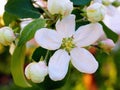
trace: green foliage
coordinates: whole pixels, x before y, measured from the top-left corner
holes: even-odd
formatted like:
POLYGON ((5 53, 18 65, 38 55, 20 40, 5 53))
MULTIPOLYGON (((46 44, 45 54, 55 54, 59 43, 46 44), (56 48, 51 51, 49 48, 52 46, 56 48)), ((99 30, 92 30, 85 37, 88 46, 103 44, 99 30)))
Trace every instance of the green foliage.
POLYGON ((47 52, 47 50, 41 47, 37 47, 39 48, 36 48, 32 55, 32 59, 36 61, 36 62, 40 62, 39 61, 42 56, 44 58, 47 52))
POLYGON ((102 22, 99 22, 102 24, 103 28, 104 31, 107 37, 111 39, 115 42, 117 42, 118 38, 118 35, 110 29, 102 22))
POLYGON ((39 10, 33 7, 31 0, 8 0, 8 1, 5 7, 6 12, 10 13, 17 16, 17 17, 22 18, 39 18, 40 17, 40 13, 39 10))
POLYGON ((78 9, 74 9, 72 12, 72 15, 73 13, 76 17, 76 29, 74 30, 77 30, 80 26, 84 25, 89 24, 89 21, 85 20, 84 21, 84 17, 85 16, 81 15, 85 13, 82 11, 81 12, 81 8, 76 8, 78 9))
POLYGON ((120 5, 120 1, 118 0, 114 0, 116 1, 112 2, 112 5, 116 6, 114 7, 119 7, 120 5))
POLYGON ((47 63, 48 64, 50 58, 54 53, 55 51, 50 50, 52 51, 42 48, 43 47, 40 47, 36 48, 32 55, 32 59, 37 62, 39 62, 42 57, 42 60, 45 60, 47 63))
POLYGON ((30 23, 25 27, 24 28, 21 34, 20 39, 18 43, 18 46, 25 44, 27 41, 33 38, 35 33, 38 29, 43 28, 45 24, 45 20, 43 19, 42 19, 38 18, 40 19, 35 19, 34 21, 30 23))
POLYGON ((85 5, 89 4, 91 0, 70 0, 72 1, 74 5, 85 5))
POLYGON ((18 46, 16 47, 12 57, 11 64, 11 71, 15 84, 22 87, 30 87, 31 86, 27 81, 25 78, 24 73, 24 69, 23 71, 24 66, 25 52, 25 45, 19 47, 18 46))
POLYGON ((10 13, 6 12, 5 12, 3 16, 4 21, 5 25, 9 26, 8 25, 13 21, 15 21, 19 18, 18 17, 10 13))

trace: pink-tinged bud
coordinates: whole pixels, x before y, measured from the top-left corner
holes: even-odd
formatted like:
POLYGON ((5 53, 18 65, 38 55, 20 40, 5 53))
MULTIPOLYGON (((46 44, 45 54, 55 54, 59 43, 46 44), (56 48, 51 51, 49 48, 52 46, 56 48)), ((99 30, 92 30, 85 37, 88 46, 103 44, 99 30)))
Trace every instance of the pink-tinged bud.
POLYGON ((110 52, 115 45, 115 44, 111 39, 107 39, 100 42, 100 47, 107 52, 110 52))
POLYGON ((33 0, 33 2, 35 2, 35 4, 33 4, 35 7, 39 7, 40 6, 40 7, 42 7, 42 8, 47 8, 47 1, 44 0, 33 0), (39 5, 39 6, 36 6, 39 5), (38 4, 36 5, 36 4, 38 4))
POLYGON ((66 16, 70 14, 72 12, 73 8, 73 3, 69 0, 48 0, 48 6, 47 4, 48 11, 52 14, 60 14, 64 16, 66 16))
POLYGON ((28 65, 25 69, 25 77, 26 75, 27 79, 31 79, 30 80, 35 83, 40 83, 44 81, 45 77, 48 73, 48 67, 47 67, 45 62, 43 61, 39 61, 41 62, 36 63, 38 62, 33 62, 28 65))
POLYGON ((11 44, 15 39, 16 38, 13 31, 10 27, 2 27, 4 28, 0 28, 0 43, 6 46, 11 44))

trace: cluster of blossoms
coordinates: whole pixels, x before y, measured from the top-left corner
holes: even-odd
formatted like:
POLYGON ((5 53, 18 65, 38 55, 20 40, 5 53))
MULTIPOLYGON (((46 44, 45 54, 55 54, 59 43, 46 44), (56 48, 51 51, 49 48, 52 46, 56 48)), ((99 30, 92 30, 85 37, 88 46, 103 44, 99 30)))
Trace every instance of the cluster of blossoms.
MULTIPOLYGON (((75 32, 75 15, 71 14, 71 13, 73 9, 73 4, 72 2, 68 0, 62 1, 62 3, 59 2, 59 0, 48 0, 47 7, 49 12, 54 15, 55 14, 60 14, 62 15, 62 19, 59 19, 56 23, 55 28, 56 26, 56 30, 47 28, 43 28, 38 30, 35 34, 35 41, 42 47, 49 50, 56 50, 56 51, 51 57, 48 63, 48 73, 50 78, 54 81, 58 81, 63 79, 66 75, 68 70, 69 64, 70 61, 75 68, 81 72, 86 73, 93 73, 97 70, 98 66, 98 63, 92 54, 83 47, 85 47, 95 43, 104 33, 103 32, 102 25, 98 23, 98 22, 103 20, 106 14, 105 6, 98 2, 91 4, 86 10, 88 20, 92 23, 79 27, 75 32)), ((45 74, 39 70, 40 73, 42 73, 42 75, 31 70, 27 71, 29 66, 30 69, 32 66, 33 65, 29 64, 25 71, 26 76, 34 82, 36 82, 31 79, 38 78, 43 75, 46 76, 46 74, 45 74), (31 77, 28 77, 28 72, 31 77), (31 76, 34 75, 34 77, 31 76)), ((108 41, 112 43, 112 44, 110 48, 113 48, 114 44, 112 40, 108 41)), ((104 46, 105 46, 106 42, 102 41, 101 47, 104 46)), ((41 80, 37 82, 42 82, 44 80, 41 80)))
MULTIPOLYGON (((35 83, 39 83, 43 82, 46 76, 49 75, 50 79, 54 81, 58 81, 64 79, 68 71, 70 60, 72 64, 78 71, 91 74, 95 72, 98 68, 98 63, 94 56, 85 48, 89 46, 96 43, 100 38, 104 36, 104 37, 100 43, 100 47, 107 51, 110 51, 115 45, 112 40, 106 38, 103 29, 102 25, 98 22, 103 21, 107 26, 117 33, 120 31, 117 25, 119 25, 120 21, 115 22, 114 20, 118 19, 119 14, 120 14, 117 9, 113 6, 109 0, 93 0, 89 6, 85 7, 85 11, 86 15, 85 18, 91 23, 84 25, 80 26, 77 30, 75 30, 76 26, 75 24, 76 16, 73 14, 71 14, 74 8, 73 6, 73 2, 69 0, 48 0, 47 2, 42 0, 34 0, 34 6, 37 7, 36 5, 38 5, 41 7, 45 10, 47 10, 47 14, 54 15, 58 13, 60 17, 57 20, 55 25, 55 29, 50 28, 46 27, 40 29, 35 32, 34 39, 37 44, 41 47, 45 49, 55 51, 53 55, 49 58, 48 64, 47 65, 46 60, 37 62, 33 62, 28 65, 25 69, 25 76, 29 79, 35 83)), ((14 33, 12 29, 8 27, 4 27, 0 29, 0 43, 6 46, 6 45, 10 45, 15 39, 16 38, 14 33)), ((21 24, 21 28, 25 27, 21 24)))

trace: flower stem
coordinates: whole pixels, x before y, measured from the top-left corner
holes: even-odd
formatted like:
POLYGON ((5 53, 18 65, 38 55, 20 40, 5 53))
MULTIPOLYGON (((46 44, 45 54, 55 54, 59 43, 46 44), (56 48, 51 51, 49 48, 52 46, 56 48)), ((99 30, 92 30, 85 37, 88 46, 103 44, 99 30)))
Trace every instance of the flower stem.
POLYGON ((35 2, 33 3, 36 5, 44 11, 49 18, 53 19, 52 15, 45 9, 40 6, 40 5, 35 2))
POLYGON ((46 55, 44 59, 45 60, 47 61, 49 54, 49 52, 51 51, 47 50, 46 55))

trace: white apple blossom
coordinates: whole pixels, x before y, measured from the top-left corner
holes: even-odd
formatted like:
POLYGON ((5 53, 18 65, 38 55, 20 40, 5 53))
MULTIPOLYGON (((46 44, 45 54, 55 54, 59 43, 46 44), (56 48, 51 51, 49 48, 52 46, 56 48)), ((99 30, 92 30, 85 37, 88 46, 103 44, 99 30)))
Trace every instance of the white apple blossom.
POLYGON ((77 31, 75 31, 75 17, 74 15, 70 15, 68 16, 63 18, 61 21, 59 19, 58 22, 56 24, 56 30, 49 29, 47 28, 43 28, 39 30, 35 33, 35 39, 36 41, 40 46, 49 50, 57 50, 50 59, 49 63, 48 64, 48 72, 51 79, 55 81, 60 80, 62 80, 65 76, 68 70, 69 63, 70 59, 72 63, 75 68, 81 72, 86 73, 93 73, 97 70, 98 66, 98 63, 92 54, 82 47, 84 47, 92 44, 101 36, 102 30, 102 26, 98 23, 94 23, 79 27, 77 31))
POLYGON ((73 3, 69 0, 48 0, 48 6, 47 4, 48 11, 52 14, 60 14, 64 16, 66 16, 70 14, 72 12, 73 8, 73 3))
POLYGON ((33 62, 28 65, 25 69, 25 75, 27 78, 28 79, 29 79, 35 83, 40 83, 44 81, 45 77, 48 73, 48 69, 45 62, 44 61, 40 61, 37 63, 38 62, 33 62))

